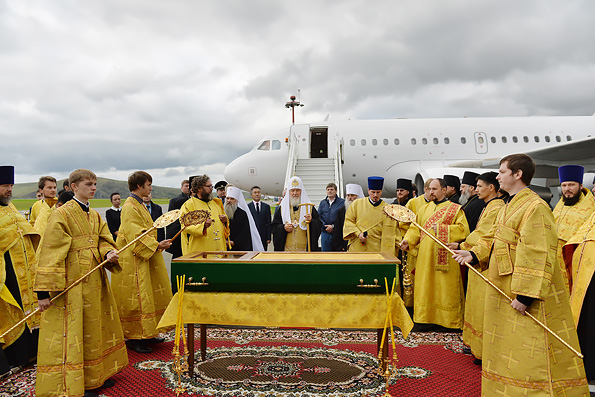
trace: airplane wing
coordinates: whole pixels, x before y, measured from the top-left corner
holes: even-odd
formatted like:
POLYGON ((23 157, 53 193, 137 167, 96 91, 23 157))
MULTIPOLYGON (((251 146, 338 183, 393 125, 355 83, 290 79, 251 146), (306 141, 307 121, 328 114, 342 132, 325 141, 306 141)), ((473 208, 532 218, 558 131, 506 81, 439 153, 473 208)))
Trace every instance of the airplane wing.
MULTIPOLYGON (((591 172, 595 171, 595 137, 589 137, 552 145, 547 147, 525 152, 525 153, 533 158, 538 167, 535 177, 557 177, 557 168, 562 165, 569 164, 579 164, 584 166, 586 172, 591 172)), ((465 161, 449 164, 450 167, 479 168, 498 168, 499 164, 500 158, 491 158, 465 161)))

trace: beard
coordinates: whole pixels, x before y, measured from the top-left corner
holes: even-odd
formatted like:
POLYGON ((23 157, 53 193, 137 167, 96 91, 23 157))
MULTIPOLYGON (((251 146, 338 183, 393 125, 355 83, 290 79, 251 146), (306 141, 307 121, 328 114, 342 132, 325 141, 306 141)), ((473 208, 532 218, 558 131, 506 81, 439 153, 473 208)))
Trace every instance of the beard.
POLYGON ((227 217, 231 220, 233 220, 233 218, 237 209, 238 205, 237 203, 231 204, 226 201, 224 204, 224 210, 227 217))
POLYGON ((579 194, 574 195, 576 196, 570 197, 562 196, 562 199, 565 206, 573 206, 576 204, 577 204, 581 197, 580 191, 579 194))
POLYGON ((291 207, 298 207, 301 203, 301 198, 296 198, 290 197, 290 203, 291 207))
POLYGON ((345 209, 346 211, 349 207, 355 200, 351 200, 345 199, 344 202, 345 209))
POLYGON ((466 204, 471 196, 471 193, 468 191, 463 192, 465 193, 461 193, 461 195, 459 199, 459 204, 463 206, 464 205, 466 204))
POLYGON ((204 200, 202 201, 207 201, 207 202, 211 200, 211 194, 206 192, 201 192, 200 195, 200 199, 204 200))
POLYGON ((5 196, 0 197, 0 204, 4 206, 8 205, 10 203, 11 199, 11 194, 8 194, 5 196))

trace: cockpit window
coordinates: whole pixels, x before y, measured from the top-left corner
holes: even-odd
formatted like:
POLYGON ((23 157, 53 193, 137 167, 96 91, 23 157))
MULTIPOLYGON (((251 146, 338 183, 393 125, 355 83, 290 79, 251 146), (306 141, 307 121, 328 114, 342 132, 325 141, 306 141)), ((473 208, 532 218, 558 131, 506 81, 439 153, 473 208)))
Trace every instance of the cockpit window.
POLYGON ((273 140, 272 143, 272 150, 280 150, 281 148, 281 142, 278 140, 273 140))
POLYGON ((270 150, 270 141, 268 140, 264 141, 259 145, 259 146, 257 150, 270 150))

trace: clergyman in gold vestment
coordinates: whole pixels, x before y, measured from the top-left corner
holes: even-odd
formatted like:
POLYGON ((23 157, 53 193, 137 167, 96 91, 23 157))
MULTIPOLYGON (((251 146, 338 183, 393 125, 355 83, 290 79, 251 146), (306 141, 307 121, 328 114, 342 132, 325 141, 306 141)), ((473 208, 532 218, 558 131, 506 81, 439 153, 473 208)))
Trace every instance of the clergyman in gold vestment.
POLYGON ((200 210, 208 211, 211 217, 203 223, 186 227, 180 236, 183 256, 198 251, 226 251, 227 247, 226 240, 230 233, 227 217, 226 217, 221 199, 212 197, 213 183, 207 175, 196 176, 192 179, 191 190, 196 196, 189 199, 183 204, 180 210, 181 216, 191 211, 200 210))
MULTIPOLYGON (((447 250, 440 246, 416 227, 410 227, 401 244, 401 249, 408 250, 419 245, 415 274, 414 295, 414 319, 415 323, 434 324, 449 328, 463 329, 464 301, 463 287, 460 267, 458 263, 451 258, 447 250)), ((430 183, 430 196, 433 200, 425 206, 417 216, 417 222, 444 243, 459 242, 465 239, 469 233, 469 229, 465 215, 460 205, 446 199, 446 185, 443 179, 437 178, 430 183)))
MULTIPOLYGON (((125 338, 129 340, 129 348, 140 353, 149 353, 153 350, 145 344, 148 342, 163 342, 163 338, 157 338, 159 333, 157 325, 171 299, 172 295, 169 279, 161 250, 171 247, 171 240, 157 241, 157 230, 154 230, 140 239, 133 245, 121 253, 119 261, 122 271, 112 275, 112 286, 120 317, 125 338)), ((144 171, 136 171, 129 176, 128 181, 131 196, 127 199, 122 207, 121 216, 121 225, 118 232, 117 245, 120 250, 144 232, 152 227, 153 223, 150 213, 142 202, 142 198, 150 195, 152 188, 152 177, 144 171)))
MULTIPOLYGON (((0 166, 0 335, 14 326, 28 314, 37 307, 37 298, 33 290, 33 281, 35 276, 34 267, 39 239, 39 235, 24 217, 18 211, 11 202, 12 192, 14 181, 14 166, 0 166)), ((17 367, 27 365, 36 358, 40 316, 36 314, 4 337, 0 339, 0 375, 7 373, 11 366, 17 367)))
MULTIPOLYGON (((118 311, 105 269, 101 268, 89 275, 86 279, 50 305, 49 299, 39 299, 39 307, 43 310, 41 321, 36 386, 37 397, 56 396, 82 396, 86 390, 99 388, 112 376, 122 370, 129 363, 118 311)), ((96 191, 96 176, 90 170, 76 170, 68 177, 76 197, 51 213, 41 245, 34 289, 38 292, 49 292, 51 296, 55 296, 105 259, 111 261, 105 266, 113 272, 120 271, 115 250, 115 245, 108 227, 95 210, 89 208, 88 203, 96 191)))
POLYGON ((344 239, 348 241, 348 252, 385 252, 396 256, 398 252, 398 248, 402 238, 398 222, 384 214, 384 207, 387 205, 381 198, 384 179, 380 177, 370 177, 368 180, 368 193, 369 197, 360 198, 354 201, 349 207, 346 212, 343 233, 344 239))
POLYGON ((570 350, 535 322, 524 314, 528 311, 577 350, 579 345, 562 274, 557 261, 557 248, 558 244, 553 215, 548 205, 535 193, 528 188, 535 170, 535 164, 531 158, 523 153, 504 157, 500 163, 498 179, 502 188, 511 195, 510 201, 501 209, 490 232, 479 240, 470 251, 457 251, 456 259, 460 262, 489 264, 488 278, 511 298, 512 302, 503 297, 491 286, 486 288, 486 296, 483 339, 482 395, 491 397, 499 395, 520 396, 589 396, 583 361, 570 350))
POLYGON ((595 210, 595 201, 592 193, 582 185, 584 171, 584 167, 576 165, 566 165, 558 168, 560 184, 561 183, 562 196, 553 211, 558 237, 558 258, 567 287, 569 294, 572 282, 570 268, 566 268, 563 254, 563 247, 570 238, 575 235, 578 230, 585 222, 595 210))

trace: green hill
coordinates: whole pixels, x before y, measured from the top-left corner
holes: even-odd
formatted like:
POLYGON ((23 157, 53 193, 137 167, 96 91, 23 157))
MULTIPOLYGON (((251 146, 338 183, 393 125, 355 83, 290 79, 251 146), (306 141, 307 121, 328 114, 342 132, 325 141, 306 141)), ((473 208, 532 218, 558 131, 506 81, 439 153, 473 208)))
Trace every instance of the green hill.
MULTIPOLYGON (((99 177, 97 184, 97 191, 95 195, 95 199, 109 199, 112 192, 118 192, 124 197, 122 198, 128 197, 129 190, 127 181, 121 181, 99 177)), ((36 195, 37 185, 36 181, 31 183, 22 183, 14 185, 13 194, 13 199, 35 199, 36 195)), ((172 188, 156 186, 153 186, 152 197, 155 199, 168 199, 176 196, 180 194, 179 188, 172 188)), ((64 179, 58 181, 58 190, 61 190, 64 179)))

